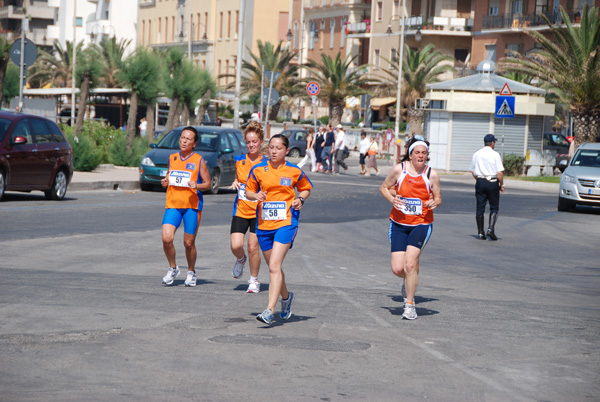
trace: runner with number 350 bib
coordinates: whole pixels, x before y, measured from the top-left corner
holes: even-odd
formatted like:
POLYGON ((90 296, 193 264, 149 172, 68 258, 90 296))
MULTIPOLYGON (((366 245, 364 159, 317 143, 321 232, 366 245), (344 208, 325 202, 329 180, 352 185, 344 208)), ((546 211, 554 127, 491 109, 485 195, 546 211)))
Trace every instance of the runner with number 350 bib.
POLYGON ((269 143, 269 160, 255 165, 250 172, 246 185, 246 197, 250 200, 258 200, 257 213, 257 225, 256 234, 262 251, 270 270, 269 296, 267 309, 257 316, 258 320, 270 325, 274 318, 273 313, 280 295, 282 296, 280 317, 287 320, 291 315, 291 306, 294 296, 293 292, 288 292, 282 267, 283 261, 289 249, 291 249, 298 229, 298 221, 301 209, 305 201, 309 196, 313 186, 309 179, 300 168, 286 161, 285 157, 289 150, 289 139, 279 134, 272 137, 269 143), (299 193, 296 197, 296 188, 299 193))
POLYGON ((396 165, 390 172, 380 187, 380 192, 393 206, 390 216, 389 236, 391 247, 391 264, 393 273, 405 280, 402 286, 402 294, 404 298, 404 310, 402 318, 412 320, 417 318, 414 297, 418 282, 419 262, 420 254, 425 247, 431 235, 433 227, 433 209, 441 205, 442 201, 439 176, 437 172, 427 165, 429 150, 429 144, 424 140, 413 139, 409 144, 409 149, 402 162, 396 165))

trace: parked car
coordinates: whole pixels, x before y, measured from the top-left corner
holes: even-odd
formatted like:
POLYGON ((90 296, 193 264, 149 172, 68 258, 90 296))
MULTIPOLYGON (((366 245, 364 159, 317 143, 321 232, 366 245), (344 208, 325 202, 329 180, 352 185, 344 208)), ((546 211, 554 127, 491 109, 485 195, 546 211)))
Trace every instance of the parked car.
MULTIPOLYGON (((220 186, 229 185, 235 180, 235 164, 234 157, 248 152, 246 144, 241 131, 231 128, 226 128, 211 126, 194 126, 199 133, 199 141, 194 151, 198 153, 205 159, 211 179, 210 193, 217 194, 220 186)), ((151 190, 156 186, 160 186, 160 180, 166 176, 168 169, 168 160, 170 155, 179 151, 179 139, 184 126, 172 130, 157 144, 150 144, 151 149, 143 158, 140 165, 140 186, 142 190, 147 191, 151 190)))
POLYGON ((560 179, 558 206, 558 211, 566 211, 578 205, 585 205, 600 206, 600 143, 583 143, 576 151, 560 179))
POLYGON ((62 200, 65 196, 73 174, 73 159, 72 148, 57 125, 52 121, 43 117, 26 114, 1 111, 0 116, 0 200, 4 195, 5 191, 12 191, 29 192, 33 190, 44 191, 46 198, 53 200, 62 200))
POLYGON ((570 143, 566 137, 561 134, 553 132, 544 133, 543 140, 543 150, 552 150, 556 152, 556 158, 554 167, 558 167, 562 171, 564 171, 567 165, 568 161, 568 155, 570 143))
POLYGON ((289 151, 288 155, 295 158, 300 157, 304 157, 306 154, 306 138, 308 134, 308 131, 299 129, 290 129, 288 130, 283 130, 280 134, 285 136, 289 138, 289 151))

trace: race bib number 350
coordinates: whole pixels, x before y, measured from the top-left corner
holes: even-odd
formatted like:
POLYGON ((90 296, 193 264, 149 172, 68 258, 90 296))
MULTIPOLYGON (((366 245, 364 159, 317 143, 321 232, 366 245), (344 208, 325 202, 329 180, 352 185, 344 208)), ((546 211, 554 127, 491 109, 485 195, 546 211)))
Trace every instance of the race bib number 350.
POLYGON ((170 172, 169 177, 169 185, 174 186, 185 187, 189 187, 189 183, 191 178, 191 172, 185 171, 180 171, 174 170, 170 172))
POLYGON ((417 198, 403 198, 405 204, 401 209, 404 214, 409 215, 422 215, 422 200, 417 198))
POLYGON ((287 207, 285 202, 262 202, 262 211, 261 216, 262 220, 285 220, 287 217, 287 210, 286 212, 287 207))

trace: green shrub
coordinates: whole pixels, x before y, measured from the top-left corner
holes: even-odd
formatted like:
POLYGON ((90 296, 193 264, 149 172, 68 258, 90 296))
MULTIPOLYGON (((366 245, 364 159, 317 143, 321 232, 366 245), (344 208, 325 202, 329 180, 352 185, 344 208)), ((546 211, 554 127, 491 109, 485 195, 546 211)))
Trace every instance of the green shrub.
POLYGON ((74 169, 77 171, 94 171, 101 162, 101 155, 92 140, 87 135, 83 133, 76 138, 73 134, 73 129, 69 130, 64 130, 67 138, 73 150, 73 159, 74 169))
POLYGON ((114 137, 109 150, 109 162, 118 166, 139 166, 142 158, 147 153, 149 140, 144 137, 136 137, 132 146, 131 151, 127 151, 127 135, 123 132, 114 137))
POLYGON ((327 116, 323 116, 317 119, 322 122, 320 123, 323 123, 323 125, 327 125, 329 122, 329 116, 325 115, 327 116))
POLYGON ((518 176, 523 173, 526 159, 522 156, 514 154, 505 154, 503 158, 503 164, 505 169, 504 174, 508 176, 518 176))

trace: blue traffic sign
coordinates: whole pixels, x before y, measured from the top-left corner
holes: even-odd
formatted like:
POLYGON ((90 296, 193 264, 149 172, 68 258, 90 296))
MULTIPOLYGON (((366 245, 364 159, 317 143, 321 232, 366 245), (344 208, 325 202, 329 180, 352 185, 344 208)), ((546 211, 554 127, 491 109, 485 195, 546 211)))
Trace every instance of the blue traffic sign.
POLYGON ((515 118, 515 96, 496 96, 495 117, 498 118, 515 118))

